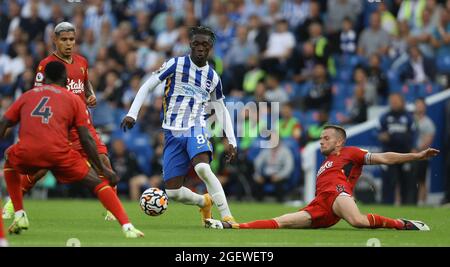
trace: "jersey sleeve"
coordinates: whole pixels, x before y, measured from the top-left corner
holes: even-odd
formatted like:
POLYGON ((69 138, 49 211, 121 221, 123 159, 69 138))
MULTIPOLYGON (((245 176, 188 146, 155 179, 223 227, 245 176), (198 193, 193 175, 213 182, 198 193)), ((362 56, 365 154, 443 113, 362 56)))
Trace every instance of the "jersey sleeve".
POLYGON ((74 114, 73 127, 86 126, 88 126, 88 122, 89 118, 88 116, 88 112, 85 105, 80 98, 75 95, 73 95, 72 100, 73 98, 74 108, 74 114))
POLYGON ((16 122, 17 124, 20 120, 20 111, 23 105, 24 101, 24 99, 29 95, 25 93, 11 105, 5 113, 4 116, 5 118, 15 124, 16 122))
POLYGON ((36 74, 34 82, 34 86, 42 86, 44 83, 45 77, 44 73, 45 67, 47 63, 48 62, 42 61, 41 61, 38 66, 36 73, 36 74))
POLYGON ((222 84, 221 80, 217 75, 218 79, 217 77, 218 80, 214 89, 214 90, 211 91, 210 96, 211 101, 216 101, 225 98, 223 92, 222 84))
POLYGON ((350 154, 353 161, 359 165, 363 165, 366 164, 367 160, 367 156, 371 154, 367 150, 356 147, 350 147, 350 154))
POLYGON ((177 62, 177 58, 171 58, 171 59, 163 63, 163 65, 156 71, 153 74, 157 76, 160 81, 163 81, 175 73, 177 62))

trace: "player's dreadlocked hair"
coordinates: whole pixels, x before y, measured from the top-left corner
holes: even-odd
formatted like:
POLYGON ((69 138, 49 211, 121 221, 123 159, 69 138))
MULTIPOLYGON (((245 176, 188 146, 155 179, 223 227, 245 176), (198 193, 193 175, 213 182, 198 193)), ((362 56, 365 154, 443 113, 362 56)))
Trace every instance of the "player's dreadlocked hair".
POLYGON ((206 35, 210 37, 213 44, 215 43, 216 38, 215 34, 209 27, 201 26, 197 26, 195 27, 191 27, 189 32, 189 36, 192 41, 193 36, 199 34, 206 35))

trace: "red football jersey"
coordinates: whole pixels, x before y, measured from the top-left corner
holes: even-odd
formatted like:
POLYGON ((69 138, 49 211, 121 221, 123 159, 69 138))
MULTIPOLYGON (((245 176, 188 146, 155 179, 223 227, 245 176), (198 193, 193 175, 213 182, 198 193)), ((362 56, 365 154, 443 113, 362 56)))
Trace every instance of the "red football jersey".
MULTIPOLYGON (((73 93, 79 96, 83 101, 83 103, 86 103, 85 89, 88 90, 88 64, 87 60, 83 57, 79 55, 74 53, 72 56, 72 63, 68 63, 53 53, 41 61, 39 64, 36 76, 35 77, 35 86, 39 86, 42 85, 45 79, 44 73, 45 67, 49 62, 56 61, 62 62, 65 65, 68 79, 67 84, 67 89, 73 93)), ((72 128, 70 134, 70 140, 73 148, 76 150, 82 151, 82 148, 76 128, 72 128)), ((99 139, 90 119, 88 121, 88 128, 92 136, 96 139, 96 143, 99 145, 103 145, 99 139)))
POLYGON ((46 65, 50 62, 54 61, 58 61, 64 64, 66 68, 67 74, 67 89, 73 93, 81 97, 84 103, 86 103, 85 90, 88 86, 88 64, 87 60, 83 57, 77 54, 72 54, 72 63, 68 63, 64 60, 63 60, 55 54, 51 54, 40 62, 38 66, 37 73, 35 77, 35 86, 39 86, 43 85, 45 78, 44 70, 46 65))
POLYGON ((56 158, 61 155, 68 153, 71 148, 69 144, 69 130, 74 127, 81 126, 87 126, 88 117, 86 107, 80 98, 69 92, 64 88, 51 85, 43 85, 45 86, 36 87, 28 91, 15 101, 7 111, 4 116, 9 120, 15 123, 20 123, 19 134, 19 154, 25 157, 33 159, 33 165, 40 166, 44 166, 49 163, 50 158, 56 158))
POLYGON ((322 164, 317 174, 316 189, 316 195, 325 192, 333 191, 334 192, 346 192, 353 195, 353 189, 362 171, 363 166, 365 163, 365 157, 368 151, 355 147, 345 147, 337 154, 332 154, 327 157, 322 164))

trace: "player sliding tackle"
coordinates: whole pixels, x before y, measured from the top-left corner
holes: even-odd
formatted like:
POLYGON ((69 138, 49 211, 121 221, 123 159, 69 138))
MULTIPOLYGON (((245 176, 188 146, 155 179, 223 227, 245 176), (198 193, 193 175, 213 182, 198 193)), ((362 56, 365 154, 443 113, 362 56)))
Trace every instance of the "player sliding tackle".
POLYGON ((234 159, 236 152, 236 141, 230 116, 223 102, 222 84, 218 75, 207 62, 208 55, 213 46, 215 39, 214 33, 208 28, 200 26, 192 28, 190 32, 190 44, 191 52, 188 56, 172 58, 167 62, 143 84, 139 90, 127 116, 123 120, 121 126, 124 130, 131 129, 134 125, 141 107, 149 92, 154 90, 161 82, 165 81, 165 90, 163 104, 164 119, 162 125, 165 137, 163 161, 163 176, 168 198, 186 204, 199 206, 202 214, 203 220, 211 218, 211 211, 212 203, 215 203, 224 221, 234 222, 222 187, 218 179, 211 170, 209 165, 212 155, 212 151, 205 119, 205 104, 214 105, 218 122, 222 125, 229 142, 225 150, 229 161, 234 159), (202 196, 183 186, 184 179, 192 166, 205 184, 209 193, 202 196))
POLYGON ((391 152, 381 153, 371 153, 356 147, 345 147, 346 131, 340 126, 329 125, 324 128, 320 138, 320 151, 326 158, 317 174, 316 197, 309 205, 297 212, 283 215, 270 220, 261 220, 240 224, 224 222, 212 219, 206 221, 206 227, 221 229, 225 228, 256 229, 301 228, 327 228, 333 226, 342 218, 355 228, 393 228, 399 230, 428 230, 430 229, 424 222, 404 219, 393 219, 374 214, 365 215, 360 212, 352 196, 354 187, 361 173, 363 165, 380 164, 398 164, 410 161, 427 159, 435 156, 440 152, 432 147, 417 153, 395 153, 391 152))
POLYGON ((114 215, 122 226, 123 232, 127 238, 136 238, 144 235, 131 224, 125 211, 120 201, 110 185, 116 185, 119 179, 114 172, 104 166, 98 154, 96 144, 88 129, 88 114, 85 103, 76 95, 66 90, 67 76, 66 69, 63 63, 56 61, 52 61, 45 66, 45 85, 36 87, 26 92, 12 104, 0 121, 0 137, 2 138, 8 128, 20 123, 19 136, 19 142, 8 148, 6 152, 6 161, 4 167, 4 173, 8 192, 14 204, 15 213, 13 222, 9 228, 9 232, 18 234, 29 227, 29 222, 23 206, 20 174, 31 175, 42 169, 50 169, 60 183, 70 183, 79 182, 94 192, 104 207, 114 215), (69 145, 69 129, 76 128, 82 146, 87 158, 83 157, 79 152, 69 145), (100 175, 109 180, 101 180, 100 175))

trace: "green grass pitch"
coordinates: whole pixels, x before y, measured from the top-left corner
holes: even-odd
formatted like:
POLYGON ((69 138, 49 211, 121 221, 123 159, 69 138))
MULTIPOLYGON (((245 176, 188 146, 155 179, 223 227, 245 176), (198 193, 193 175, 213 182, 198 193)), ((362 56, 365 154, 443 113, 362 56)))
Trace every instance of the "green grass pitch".
MULTIPOLYGON (((67 239, 74 238, 80 240, 81 246, 113 246, 182 247, 218 246, 225 247, 270 247, 301 246, 305 247, 340 246, 366 246, 368 239, 373 238, 379 239, 382 246, 450 246, 450 212, 449 208, 372 206, 360 205, 361 211, 366 213, 371 212, 394 218, 408 218, 422 220, 431 227, 431 231, 427 232, 380 229, 375 230, 351 228, 344 220, 329 229, 319 230, 220 230, 203 228, 200 223, 200 215, 196 207, 183 205, 171 202, 166 213, 158 217, 151 217, 146 215, 141 211, 137 202, 124 202, 125 207, 134 225, 146 234, 144 238, 131 240, 124 237, 117 222, 108 222, 103 219, 104 210, 99 202, 95 200, 55 200, 39 201, 26 199, 25 204, 30 223, 30 229, 19 235, 8 235, 10 245, 15 247, 24 246, 46 246, 59 247, 66 246, 67 239)), ((245 203, 231 202, 230 205, 235 217, 240 221, 246 221, 271 218, 284 213, 296 211, 296 208, 278 204, 260 203, 245 203)), ((5 220, 5 228, 10 224, 12 220, 5 220)), ((218 217, 218 212, 214 209, 214 215, 218 217)))

